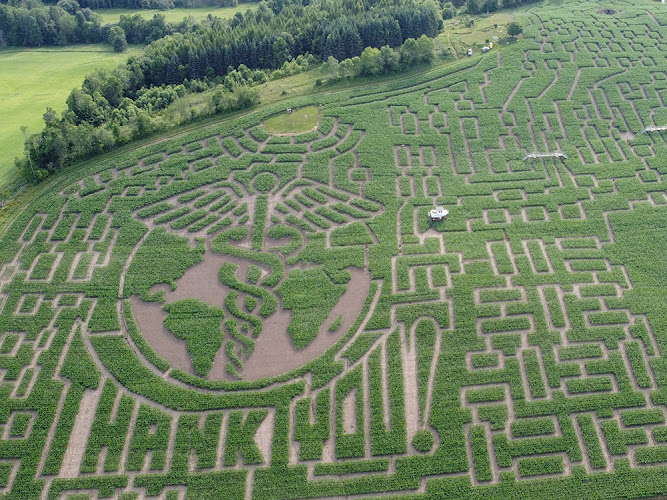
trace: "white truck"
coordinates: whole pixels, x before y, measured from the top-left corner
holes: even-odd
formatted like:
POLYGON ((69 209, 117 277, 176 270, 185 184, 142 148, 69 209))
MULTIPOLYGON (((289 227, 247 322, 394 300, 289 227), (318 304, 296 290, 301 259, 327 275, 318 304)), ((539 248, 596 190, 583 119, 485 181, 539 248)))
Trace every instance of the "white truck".
POLYGON ((434 209, 429 211, 429 219, 432 221, 438 221, 446 219, 449 213, 450 212, 442 207, 438 206, 434 209))

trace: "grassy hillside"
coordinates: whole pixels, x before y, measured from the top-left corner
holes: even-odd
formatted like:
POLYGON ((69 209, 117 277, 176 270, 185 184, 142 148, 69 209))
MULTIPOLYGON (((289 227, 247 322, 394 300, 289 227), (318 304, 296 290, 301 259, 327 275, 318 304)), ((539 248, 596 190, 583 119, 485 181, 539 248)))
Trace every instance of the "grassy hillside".
POLYGON ((0 117, 0 185, 4 186, 11 181, 16 174, 13 161, 23 150, 23 138, 19 127, 26 125, 30 133, 37 133, 43 126, 42 115, 48 106, 59 112, 65 109, 65 100, 73 88, 80 86, 84 76, 97 68, 112 68, 124 61, 133 53, 138 53, 141 49, 133 48, 122 54, 115 53, 110 47, 99 45, 84 45, 59 48, 21 49, 0 49, 0 117))

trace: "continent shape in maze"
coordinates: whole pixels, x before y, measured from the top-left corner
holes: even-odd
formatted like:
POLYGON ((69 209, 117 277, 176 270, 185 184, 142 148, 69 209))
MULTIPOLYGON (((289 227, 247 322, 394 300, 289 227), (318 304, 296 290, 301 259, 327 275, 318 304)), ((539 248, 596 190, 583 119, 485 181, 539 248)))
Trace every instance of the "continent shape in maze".
POLYGON ((318 497, 402 492, 467 495, 553 477, 566 485, 601 472, 628 482, 667 463, 663 361, 665 332, 634 278, 645 272, 632 256, 632 226, 644 231, 665 220, 667 197, 664 135, 641 130, 667 122, 664 44, 665 16, 617 1, 619 14, 602 15, 588 2, 573 2, 567 15, 553 5, 526 9, 525 38, 514 46, 461 62, 414 85, 353 92, 322 106, 319 129, 297 136, 270 136, 257 122, 151 147, 150 154, 122 159, 63 187, 61 193, 38 200, 3 241, 0 298, 0 490, 58 497, 79 493, 174 498, 223 484, 230 498, 318 497), (185 309, 219 320, 221 332, 204 348, 167 317, 185 309), (301 283, 318 283, 326 313, 312 319, 291 296, 301 283), (428 212, 436 203, 451 211, 447 221, 428 223, 428 212), (532 152, 567 156, 522 159, 532 152), (297 328, 294 316, 316 328, 297 328))

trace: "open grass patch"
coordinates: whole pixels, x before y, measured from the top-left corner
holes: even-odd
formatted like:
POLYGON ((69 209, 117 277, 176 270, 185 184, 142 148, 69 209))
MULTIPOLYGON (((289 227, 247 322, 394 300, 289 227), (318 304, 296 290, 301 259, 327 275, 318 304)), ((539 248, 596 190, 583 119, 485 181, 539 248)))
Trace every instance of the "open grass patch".
POLYGON ((276 134, 296 134, 308 132, 317 126, 319 119, 319 108, 315 106, 306 106, 301 108, 290 109, 291 111, 283 111, 278 114, 264 120, 264 126, 269 133, 276 134))

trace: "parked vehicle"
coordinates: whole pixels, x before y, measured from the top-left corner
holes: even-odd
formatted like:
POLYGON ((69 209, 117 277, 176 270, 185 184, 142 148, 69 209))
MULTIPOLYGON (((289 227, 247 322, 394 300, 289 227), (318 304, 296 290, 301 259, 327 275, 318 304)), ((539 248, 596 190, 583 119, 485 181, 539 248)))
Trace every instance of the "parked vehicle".
POLYGON ((432 221, 438 221, 446 219, 449 213, 449 211, 440 206, 438 206, 434 209, 429 211, 429 219, 432 221))

